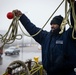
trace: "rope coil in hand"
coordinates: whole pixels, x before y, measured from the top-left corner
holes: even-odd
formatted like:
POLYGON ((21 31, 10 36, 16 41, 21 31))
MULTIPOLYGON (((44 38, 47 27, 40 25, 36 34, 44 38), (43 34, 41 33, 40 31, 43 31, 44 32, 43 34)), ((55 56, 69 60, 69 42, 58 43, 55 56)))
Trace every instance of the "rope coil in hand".
POLYGON ((16 38, 17 39, 21 39, 22 38, 22 35, 18 34, 17 35, 18 29, 18 23, 19 25, 18 18, 16 17, 14 17, 12 22, 8 30, 4 36, 0 34, 0 38, 2 43, 3 43, 2 47, 4 47, 5 44, 10 44, 14 42, 16 38), (17 38, 17 36, 20 36, 21 38, 17 38))

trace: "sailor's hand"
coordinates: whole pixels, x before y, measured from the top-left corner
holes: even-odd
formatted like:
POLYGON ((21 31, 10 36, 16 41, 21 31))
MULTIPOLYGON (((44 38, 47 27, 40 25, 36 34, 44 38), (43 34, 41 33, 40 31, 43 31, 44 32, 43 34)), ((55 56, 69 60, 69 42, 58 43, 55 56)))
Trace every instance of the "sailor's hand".
POLYGON ((11 12, 13 12, 15 16, 20 17, 22 14, 23 13, 19 10, 14 10, 11 12))

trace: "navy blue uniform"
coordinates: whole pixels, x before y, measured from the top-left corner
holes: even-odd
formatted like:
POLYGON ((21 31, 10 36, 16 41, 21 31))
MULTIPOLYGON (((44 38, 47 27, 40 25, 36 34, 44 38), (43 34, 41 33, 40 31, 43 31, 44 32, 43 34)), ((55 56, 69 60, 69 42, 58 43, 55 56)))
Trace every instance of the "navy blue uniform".
MULTIPOLYGON (((76 66, 76 39, 75 41, 72 37, 72 30, 74 29, 70 28, 66 31, 62 33, 64 34, 52 34, 51 30, 50 32, 48 32, 44 30, 43 30, 37 35, 33 37, 42 47, 42 63, 44 68, 47 72, 48 75, 75 75, 74 69, 76 66)), ((31 35, 35 34, 36 33, 41 29, 37 27, 23 14, 20 18, 20 20, 23 25, 29 33, 31 35)), ((76 37, 76 34, 75 35, 76 37)))

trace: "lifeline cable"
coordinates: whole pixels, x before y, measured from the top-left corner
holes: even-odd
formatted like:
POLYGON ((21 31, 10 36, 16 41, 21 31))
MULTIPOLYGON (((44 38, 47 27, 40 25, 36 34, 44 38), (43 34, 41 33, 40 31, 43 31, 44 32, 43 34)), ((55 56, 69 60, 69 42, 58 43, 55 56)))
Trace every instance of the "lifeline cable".
POLYGON ((72 9, 72 14, 74 22, 74 25, 72 33, 72 38, 75 39, 76 39, 75 35, 74 37, 74 32, 76 32, 76 17, 74 7, 74 2, 73 2, 70 0, 71 5, 72 9))
POLYGON ((63 33, 65 25, 68 23, 68 25, 71 27, 69 28, 73 28, 72 33, 72 38, 75 39, 76 39, 76 36, 75 38, 74 34, 76 31, 76 17, 74 7, 74 1, 70 0, 70 4, 68 12, 67 11, 67 1, 65 1, 65 17, 62 22, 60 27, 61 31, 60 30, 59 34, 63 33), (70 9, 72 9, 72 14, 74 22, 74 28, 70 23, 68 18, 70 10, 70 9))
POLYGON ((71 27, 69 28, 72 28, 72 26, 69 21, 68 17, 70 12, 71 7, 70 6, 67 12, 67 1, 65 1, 65 17, 64 17, 62 22, 60 26, 61 31, 58 33, 61 34, 64 32, 65 25, 67 24, 71 27))

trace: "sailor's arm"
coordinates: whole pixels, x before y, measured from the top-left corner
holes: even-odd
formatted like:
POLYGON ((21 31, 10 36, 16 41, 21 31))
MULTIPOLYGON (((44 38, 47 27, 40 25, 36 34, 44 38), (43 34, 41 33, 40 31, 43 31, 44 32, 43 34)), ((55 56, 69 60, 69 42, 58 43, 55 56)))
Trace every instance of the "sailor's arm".
MULTIPOLYGON (((33 35, 37 33, 41 28, 36 27, 28 18, 28 17, 19 10, 13 10, 13 11, 15 15, 16 16, 21 18, 19 19, 22 24, 26 30, 27 30, 30 35, 33 35)), ((45 37, 47 33, 47 31, 43 31, 43 30, 35 36, 33 38, 39 43, 43 42, 42 41, 45 37)))

